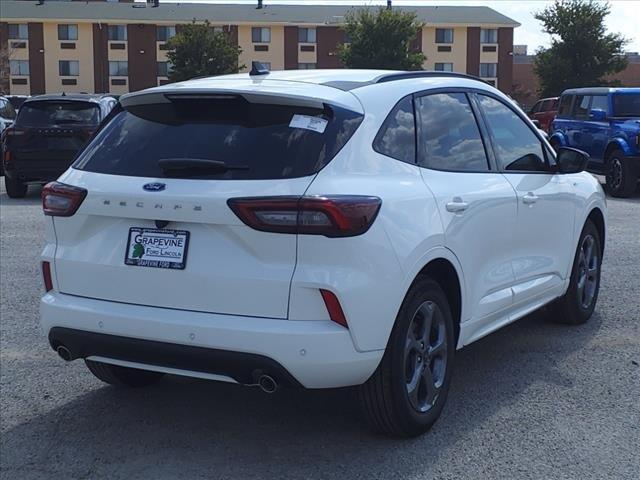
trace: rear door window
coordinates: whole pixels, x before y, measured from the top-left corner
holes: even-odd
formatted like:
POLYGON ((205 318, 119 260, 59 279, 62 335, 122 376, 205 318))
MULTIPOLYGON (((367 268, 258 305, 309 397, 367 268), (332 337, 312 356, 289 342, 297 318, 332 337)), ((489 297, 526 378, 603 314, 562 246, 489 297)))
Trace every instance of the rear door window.
POLYGON ((25 102, 19 112, 16 122, 17 125, 28 127, 45 127, 65 125, 97 125, 100 120, 100 110, 98 105, 94 103, 79 101, 33 101, 29 102, 25 102))
POLYGON ((608 113, 608 97, 604 95, 597 95, 592 97, 592 101, 591 105, 590 110, 598 109, 608 113))
POLYGON ((441 170, 476 172, 489 171, 489 165, 483 142, 476 119, 466 94, 462 93, 443 93, 441 94, 431 94, 416 98, 416 109, 418 129, 418 164, 423 167, 441 170))
POLYGON ((401 100, 393 109, 388 116, 375 139, 373 144, 374 150, 384 155, 409 163, 415 163, 415 123, 412 98, 409 96, 401 100))
POLYGON ((170 102, 132 106, 126 111, 120 107, 111 114, 111 120, 101 130, 78 158, 74 168, 93 172, 125 176, 219 179, 277 179, 307 176, 319 171, 339 152, 356 130, 362 119, 361 114, 333 105, 326 105, 320 108, 247 102, 243 97, 231 95, 199 98, 181 98, 177 94, 170 102), (171 162, 171 169, 167 169, 167 162, 171 162))

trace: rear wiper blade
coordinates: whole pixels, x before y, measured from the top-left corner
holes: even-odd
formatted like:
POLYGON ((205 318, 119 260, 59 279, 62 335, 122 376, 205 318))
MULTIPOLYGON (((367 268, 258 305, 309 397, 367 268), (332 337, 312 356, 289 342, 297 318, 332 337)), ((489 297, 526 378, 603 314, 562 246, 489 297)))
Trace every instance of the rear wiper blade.
POLYGON ((158 160, 157 165, 164 171, 174 172, 187 171, 216 172, 224 172, 230 170, 249 170, 249 165, 229 165, 222 161, 216 160, 193 158, 166 158, 158 160))

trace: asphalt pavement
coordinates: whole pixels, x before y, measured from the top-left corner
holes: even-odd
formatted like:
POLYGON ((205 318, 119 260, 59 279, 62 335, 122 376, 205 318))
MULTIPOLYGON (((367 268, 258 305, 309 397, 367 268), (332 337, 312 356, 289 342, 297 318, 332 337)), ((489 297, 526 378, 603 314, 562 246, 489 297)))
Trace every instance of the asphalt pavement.
POLYGON ((418 439, 400 440, 371 434, 363 423, 351 389, 323 391, 283 390, 271 395, 240 386, 167 376, 156 386, 139 390, 123 390, 106 386, 92 376, 81 361, 65 363, 50 349, 38 326, 38 302, 43 290, 39 269, 44 219, 40 208, 39 189, 32 189, 26 199, 10 200, 1 188, 0 195, 0 477, 4 479, 218 479, 376 479, 485 479, 638 479, 640 473, 640 195, 626 200, 609 199, 609 228, 599 303, 590 322, 577 328, 552 324, 542 310, 457 352, 452 390, 442 416, 431 431, 418 439))

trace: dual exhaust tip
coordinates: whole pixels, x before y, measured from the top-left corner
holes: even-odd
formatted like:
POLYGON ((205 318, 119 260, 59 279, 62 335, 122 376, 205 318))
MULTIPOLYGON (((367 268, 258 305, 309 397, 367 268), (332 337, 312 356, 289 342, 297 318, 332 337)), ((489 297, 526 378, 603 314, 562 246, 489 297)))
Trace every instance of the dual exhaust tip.
MULTIPOLYGON (((258 378, 257 385, 263 392, 268 393, 274 393, 278 388, 278 384, 276 380, 269 375, 261 374, 258 378)), ((59 345, 56 349, 56 351, 60 357, 64 360, 68 362, 73 360, 76 358, 67 347, 63 345, 59 345)))

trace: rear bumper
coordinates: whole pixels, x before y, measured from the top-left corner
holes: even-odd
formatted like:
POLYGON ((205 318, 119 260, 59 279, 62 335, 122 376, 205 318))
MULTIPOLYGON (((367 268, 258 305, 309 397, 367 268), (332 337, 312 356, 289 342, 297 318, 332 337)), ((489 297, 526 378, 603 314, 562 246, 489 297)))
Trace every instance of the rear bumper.
POLYGON ((31 160, 28 162, 12 161, 4 166, 5 174, 13 179, 17 179, 23 182, 41 182, 43 183, 55 180, 63 174, 69 167, 73 160, 66 160, 62 161, 54 160, 41 160, 35 161, 31 160))
POLYGON ((255 370, 268 374, 285 384, 299 384, 307 388, 329 388, 356 385, 365 382, 376 368, 383 354, 382 350, 366 352, 356 352, 349 331, 329 321, 299 321, 212 314, 134 305, 91 299, 50 292, 41 299, 41 325, 53 348, 64 342, 76 358, 98 357, 121 362, 132 362, 160 371, 170 370, 187 375, 215 374, 243 384, 254 383, 255 370))

